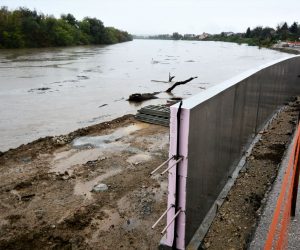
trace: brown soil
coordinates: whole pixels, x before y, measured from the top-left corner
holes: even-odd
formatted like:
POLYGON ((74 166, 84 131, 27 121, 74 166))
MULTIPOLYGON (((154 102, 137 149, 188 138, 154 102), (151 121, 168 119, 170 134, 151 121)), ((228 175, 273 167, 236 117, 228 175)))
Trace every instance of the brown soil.
POLYGON ((152 225, 165 209, 166 205, 167 185, 166 177, 155 176, 150 178, 149 173, 168 157, 168 128, 139 122, 129 115, 110 122, 104 123, 78 130, 65 136, 43 138, 18 148, 0 154, 0 249, 157 249, 161 236, 158 230, 163 228, 163 223, 159 226, 157 231, 151 230, 152 225), (107 135, 98 147, 88 143, 80 146, 72 144, 73 140, 81 136, 98 136, 107 135), (108 187, 107 191, 97 192, 90 192, 97 183, 105 183, 108 187))
POLYGON ((290 141, 297 119, 299 112, 299 101, 290 104, 276 117, 262 134, 261 139, 256 144, 247 160, 245 169, 240 174, 222 206, 219 209, 217 215, 204 240, 202 246, 203 249, 246 249, 252 237, 265 203, 265 198, 273 183, 277 175, 279 165, 286 149, 290 141))

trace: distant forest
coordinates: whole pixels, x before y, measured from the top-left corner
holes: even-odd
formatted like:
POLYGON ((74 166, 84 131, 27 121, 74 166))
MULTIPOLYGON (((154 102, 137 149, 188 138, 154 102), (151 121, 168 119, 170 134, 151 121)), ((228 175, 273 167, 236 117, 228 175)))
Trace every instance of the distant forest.
POLYGON ((300 25, 295 21, 290 27, 285 21, 283 24, 279 25, 275 29, 268 27, 263 27, 259 26, 252 29, 248 28, 245 33, 228 34, 224 32, 220 34, 207 37, 205 40, 221 41, 241 43, 246 43, 250 45, 254 45, 266 47, 270 47, 271 46, 280 40, 283 41, 299 41, 300 35, 300 25))
POLYGON ((249 45, 265 47, 270 47, 279 41, 299 41, 300 35, 300 26, 297 22, 293 22, 290 26, 285 22, 276 27, 275 29, 270 27, 265 27, 259 26, 252 29, 248 27, 245 33, 223 32, 219 34, 214 34, 202 33, 206 36, 194 34, 185 34, 183 35, 175 31, 173 34, 163 34, 151 36, 135 37, 138 38, 148 39, 171 40, 191 40, 214 41, 219 41, 239 43, 245 43, 249 45))
POLYGON ((105 27, 101 21, 95 18, 85 17, 82 21, 78 21, 72 14, 61 15, 58 19, 53 16, 49 16, 26 8, 20 8, 10 12, 7 7, 1 7, 0 12, 0 48, 34 48, 43 47, 66 46, 98 44, 113 44, 132 40, 132 36, 126 32, 112 27, 105 27))

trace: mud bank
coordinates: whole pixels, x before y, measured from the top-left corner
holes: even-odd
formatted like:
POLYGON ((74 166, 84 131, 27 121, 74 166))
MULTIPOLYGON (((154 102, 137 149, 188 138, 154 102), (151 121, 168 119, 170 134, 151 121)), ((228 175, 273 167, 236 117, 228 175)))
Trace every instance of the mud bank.
POLYGON ((47 137, 5 152, 0 155, 0 249, 157 249, 161 236, 159 231, 165 225, 160 225, 156 231, 151 230, 151 226, 162 213, 166 206, 167 184, 166 177, 155 176, 150 178, 149 173, 168 157, 168 128, 160 126, 137 122, 131 114, 118 119, 77 130, 67 135, 56 137, 47 137), (99 184, 98 189, 94 187, 99 184))
POLYGON ((299 112, 300 102, 298 100, 284 107, 284 108, 270 124, 266 130, 261 133, 261 138, 254 147, 251 154, 247 159, 245 168, 240 174, 222 206, 220 207, 214 220, 208 232, 203 241, 202 249, 247 249, 252 238, 263 209, 264 209, 266 198, 277 175, 279 165, 290 141, 295 128, 299 112))

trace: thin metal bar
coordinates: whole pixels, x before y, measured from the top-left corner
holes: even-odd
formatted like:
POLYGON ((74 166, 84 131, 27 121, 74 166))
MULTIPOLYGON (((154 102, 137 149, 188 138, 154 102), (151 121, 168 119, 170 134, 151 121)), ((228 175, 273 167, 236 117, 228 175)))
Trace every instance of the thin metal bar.
POLYGON ((172 219, 168 225, 166 225, 166 226, 161 232, 162 236, 165 232, 174 221, 176 218, 180 213, 181 211, 182 213, 181 209, 179 209, 172 219))
POLYGON ((150 173, 150 175, 152 175, 158 170, 166 164, 175 157, 173 156, 164 162, 150 173))
POLYGON ((171 206, 163 213, 159 219, 155 222, 151 228, 154 229, 157 225, 167 213, 172 207, 175 207, 173 206, 175 205, 171 206))
POLYGON ((184 158, 180 157, 175 163, 162 172, 161 175, 165 174, 166 172, 172 168, 178 164, 176 163, 178 163, 184 158))

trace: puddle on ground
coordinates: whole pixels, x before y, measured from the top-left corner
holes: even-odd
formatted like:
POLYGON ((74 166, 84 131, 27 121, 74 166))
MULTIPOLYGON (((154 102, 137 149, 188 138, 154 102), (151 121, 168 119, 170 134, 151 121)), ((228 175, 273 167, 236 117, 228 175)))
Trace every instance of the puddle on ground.
POLYGON ((61 173, 65 173, 67 170, 71 175, 73 171, 73 167, 80 164, 84 164, 89 161, 94 161, 101 157, 106 155, 109 153, 113 153, 120 152, 125 150, 129 152, 136 153, 141 152, 136 148, 130 147, 130 144, 120 141, 121 138, 143 128, 143 124, 135 125, 137 124, 117 129, 112 133, 107 135, 97 136, 87 136, 81 137, 74 139, 72 143, 73 148, 67 151, 61 152, 54 154, 54 158, 50 172, 61 173))
POLYGON ((153 158, 150 155, 146 154, 137 154, 135 155, 134 155, 130 157, 126 160, 128 163, 135 164, 146 162, 151 160, 153 158))
POLYGON ((101 148, 107 148, 108 146, 107 144, 120 140, 121 138, 138 130, 142 129, 142 125, 138 124, 140 125, 134 124, 136 125, 131 125, 127 127, 117 129, 112 133, 107 135, 95 136, 88 136, 80 137, 76 139, 72 142, 72 146, 76 148, 82 148, 90 146, 92 147, 101 148))
POLYGON ((50 172, 61 173, 65 173, 65 171, 68 171, 71 175, 73 171, 72 167, 79 164, 83 164, 89 161, 93 161, 98 159, 101 156, 103 156, 103 150, 98 148, 91 148, 89 149, 83 150, 77 151, 79 150, 72 149, 68 151, 62 152, 55 154, 54 162, 50 170, 50 172))
POLYGON ((74 189, 74 194, 77 195, 82 195, 86 197, 87 199, 91 199, 92 198, 92 194, 91 192, 94 186, 101 182, 102 182, 106 179, 116 175, 122 172, 123 170, 120 168, 116 168, 108 171, 107 173, 100 175, 93 179, 85 182, 81 180, 76 182, 74 189))

